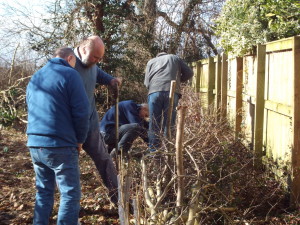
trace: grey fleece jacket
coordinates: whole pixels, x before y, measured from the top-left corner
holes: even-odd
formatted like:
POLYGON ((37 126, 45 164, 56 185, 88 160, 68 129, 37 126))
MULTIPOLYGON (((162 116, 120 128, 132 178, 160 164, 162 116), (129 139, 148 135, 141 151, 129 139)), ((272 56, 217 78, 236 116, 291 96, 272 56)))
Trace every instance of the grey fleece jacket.
POLYGON ((82 79, 85 89, 89 102, 89 131, 99 129, 99 120, 95 102, 95 97, 94 95, 95 87, 97 83, 101 85, 110 85, 111 80, 115 78, 114 77, 100 69, 97 65, 94 65, 90 67, 86 67, 86 66, 82 64, 80 57, 79 58, 78 48, 74 48, 74 52, 76 56, 76 63, 75 68, 79 73, 82 79))
POLYGON ((184 61, 175 55, 169 54, 162 52, 157 57, 152 59, 147 63, 145 76, 144 83, 148 90, 148 94, 161 91, 170 91, 170 85, 172 80, 176 80, 176 88, 175 93, 180 94, 180 86, 181 82, 184 82, 188 80, 193 76, 193 72, 184 61))

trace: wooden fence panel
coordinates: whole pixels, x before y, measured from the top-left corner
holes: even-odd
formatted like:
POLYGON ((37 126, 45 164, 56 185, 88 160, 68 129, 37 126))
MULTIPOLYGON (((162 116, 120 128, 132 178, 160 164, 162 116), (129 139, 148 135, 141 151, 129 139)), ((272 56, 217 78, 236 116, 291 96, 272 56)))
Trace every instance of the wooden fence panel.
POLYGON ((274 48, 267 45, 266 56, 265 102, 264 121, 264 131, 263 142, 266 152, 267 159, 271 159, 278 164, 279 170, 275 172, 280 176, 282 175, 282 169, 286 167, 290 168, 291 152, 293 141, 292 113, 293 95, 293 74, 291 62, 292 62, 292 50, 290 49, 274 48))
POLYGON ((237 117, 236 110, 236 93, 237 89, 236 85, 237 81, 237 69, 236 71, 237 66, 237 62, 236 58, 230 58, 229 56, 228 61, 228 70, 227 89, 227 118, 231 126, 234 128, 236 127, 236 115, 237 117))
POLYGON ((243 67, 242 58, 229 58, 228 62, 228 66, 227 95, 227 105, 228 103, 227 112, 227 118, 229 122, 234 129, 236 138, 239 138, 241 133, 242 113, 242 97, 243 75, 243 67))
POLYGON ((229 58, 224 54, 213 59, 207 59, 197 63, 197 78, 199 81, 200 101, 206 110, 209 104, 215 103, 215 109, 221 108, 221 114, 222 118, 226 117, 231 125, 235 130, 236 137, 242 135, 258 157, 256 164, 261 164, 261 158, 273 160, 278 166, 276 173, 283 178, 283 173, 287 168, 291 177, 285 176, 285 181, 288 185, 288 179, 291 179, 292 201, 298 205, 300 201, 300 36, 294 37, 280 40, 257 46, 257 54, 252 56, 249 55, 242 58, 229 58))
POLYGON ((201 61, 197 61, 192 63, 192 67, 194 75, 192 79, 192 87, 193 87, 195 92, 198 93, 199 93, 200 89, 200 73, 201 65, 201 61))
POLYGON ((212 109, 214 108, 215 98, 215 70, 215 65, 214 58, 211 57, 205 60, 201 60, 200 73, 199 84, 200 82, 200 102, 204 109, 212 109))
POLYGON ((215 104, 214 106, 215 95, 214 91, 215 87, 215 64, 213 56, 208 59, 208 98, 208 105, 211 112, 214 108, 215 104))
POLYGON ((243 97, 242 113, 241 134, 243 137, 245 141, 246 146, 249 146, 251 150, 252 148, 253 150, 254 142, 254 135, 255 113, 256 90, 256 69, 257 59, 256 55, 248 55, 243 57, 243 82, 242 99, 243 97))
POLYGON ((221 60, 221 56, 219 55, 218 54, 215 58, 215 87, 214 91, 215 97, 215 109, 217 110, 218 114, 218 119, 220 118, 219 115, 220 110, 221 106, 221 65, 222 67, 221 60))
POLYGON ((208 64, 208 60, 201 60, 200 77, 200 102, 203 108, 206 109, 207 109, 208 105, 208 71, 209 67, 208 64))

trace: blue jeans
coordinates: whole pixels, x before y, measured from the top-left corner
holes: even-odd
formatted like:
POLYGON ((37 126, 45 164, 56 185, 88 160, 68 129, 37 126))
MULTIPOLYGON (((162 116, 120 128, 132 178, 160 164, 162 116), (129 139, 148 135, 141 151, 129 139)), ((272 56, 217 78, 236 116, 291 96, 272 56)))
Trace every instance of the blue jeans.
MULTIPOLYGON (((160 92, 155 92, 148 95, 148 102, 150 122, 149 123, 149 150, 151 151, 155 151, 160 145, 160 133, 164 132, 165 137, 167 133, 167 122, 169 103, 169 91, 162 91, 160 92)), ((176 108, 178 104, 179 98, 179 94, 175 93, 174 95, 174 99, 172 115, 171 122, 171 127, 174 127, 176 118, 176 108)))
POLYGON ((80 174, 78 162, 78 150, 74 147, 66 147, 62 148, 29 148, 36 176, 36 190, 37 188, 34 215, 33 225, 47 225, 52 212, 54 201, 55 184, 57 184, 60 194, 60 204, 58 213, 57 224, 60 225, 77 225, 79 216, 81 192, 80 183, 80 174))
MULTIPOLYGON (((134 141, 139 137, 140 137, 146 142, 148 142, 147 134, 147 130, 139 124, 137 123, 133 123, 129 124, 125 124, 119 127, 119 138, 118 147, 119 151, 122 148, 124 152, 126 152, 127 153, 130 149, 134 141)), ((116 138, 116 133, 114 128, 105 133, 104 134, 104 138, 105 142, 108 146, 108 150, 110 153, 112 149, 115 148, 116 143, 115 136, 116 138)))

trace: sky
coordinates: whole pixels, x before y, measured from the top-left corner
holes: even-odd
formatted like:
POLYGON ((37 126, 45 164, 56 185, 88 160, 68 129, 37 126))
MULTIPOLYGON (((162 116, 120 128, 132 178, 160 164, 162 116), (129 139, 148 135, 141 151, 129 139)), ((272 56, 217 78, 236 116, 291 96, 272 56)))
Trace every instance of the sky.
POLYGON ((45 1, 35 0, 0 0, 0 10, 1 14, 6 11, 6 7, 4 6, 11 6, 15 8, 24 8, 24 7, 32 9, 34 12, 34 10, 38 10, 42 8, 44 4, 42 3, 45 1))
MULTIPOLYGON (((29 26, 31 25, 31 21, 27 18, 29 14, 32 22, 37 23, 40 19, 42 15, 46 16, 44 8, 45 1, 35 0, 0 0, 0 64, 10 63, 16 50, 17 56, 19 52, 19 58, 25 58, 25 56, 25 54, 21 55, 21 51, 23 54, 26 43, 25 38, 26 30, 20 30, 20 26, 17 25, 17 21, 21 21, 25 24, 29 26)), ((34 53, 31 53, 26 56, 28 59, 35 57, 34 53)))

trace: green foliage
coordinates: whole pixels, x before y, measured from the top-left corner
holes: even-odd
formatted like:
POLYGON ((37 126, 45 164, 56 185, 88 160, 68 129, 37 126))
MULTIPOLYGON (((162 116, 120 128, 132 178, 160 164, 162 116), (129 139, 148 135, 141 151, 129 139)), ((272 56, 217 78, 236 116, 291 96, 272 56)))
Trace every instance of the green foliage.
POLYGON ((4 154, 5 153, 9 152, 9 149, 6 145, 3 149, 4 154))
POLYGON ((15 120, 16 119, 18 119, 16 118, 18 117, 9 111, 4 109, 0 109, 0 124, 4 126, 5 127, 11 126, 15 120))
POLYGON ((220 44, 223 49, 231 54, 240 56, 250 51, 255 46, 258 44, 263 44, 267 42, 284 38, 300 34, 300 4, 298 0, 228 0, 224 6, 220 15, 216 21, 215 31, 220 37, 220 44))
POLYGON ((4 90, 2 94, 0 97, 0 125, 4 126, 5 127, 11 126, 16 119, 18 118, 17 113, 16 107, 15 100, 19 95, 19 94, 16 88, 13 87, 9 89, 5 91, 4 90))
MULTIPOLYGON (((26 75, 33 73, 32 71, 24 66, 21 73, 18 69, 20 69, 20 66, 15 66, 15 69, 12 74, 7 77, 9 79, 4 79, 0 82, 0 86, 2 90, 0 94, 0 127, 9 127, 16 124, 20 121, 24 121, 27 116, 25 98, 26 86, 30 77, 26 75)), ((0 72, 0 76, 2 76, 6 78, 6 74, 4 72, 0 72)))

